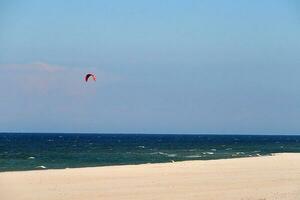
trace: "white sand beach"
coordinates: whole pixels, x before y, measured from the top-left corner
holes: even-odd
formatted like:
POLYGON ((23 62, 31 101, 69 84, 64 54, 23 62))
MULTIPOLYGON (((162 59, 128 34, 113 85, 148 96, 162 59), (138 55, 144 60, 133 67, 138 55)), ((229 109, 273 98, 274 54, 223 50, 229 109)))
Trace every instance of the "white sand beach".
POLYGON ((291 200, 300 200, 300 154, 292 153, 286 153, 273 156, 257 157, 204 161, 190 161, 171 163, 100 167, 70 169, 15 172, 4 172, 0 173, 0 200, 98 200, 102 199, 109 200, 131 200, 135 199, 144 200, 159 200, 163 199, 174 200, 291 200))

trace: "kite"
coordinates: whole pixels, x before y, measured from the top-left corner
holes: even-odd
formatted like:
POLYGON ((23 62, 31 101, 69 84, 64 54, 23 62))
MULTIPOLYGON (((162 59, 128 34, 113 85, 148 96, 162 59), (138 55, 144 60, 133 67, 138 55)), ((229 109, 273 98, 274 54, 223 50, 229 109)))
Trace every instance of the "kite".
POLYGON ((96 76, 94 74, 88 73, 87 75, 86 73, 85 80, 87 83, 91 76, 95 82, 96 80, 96 76))

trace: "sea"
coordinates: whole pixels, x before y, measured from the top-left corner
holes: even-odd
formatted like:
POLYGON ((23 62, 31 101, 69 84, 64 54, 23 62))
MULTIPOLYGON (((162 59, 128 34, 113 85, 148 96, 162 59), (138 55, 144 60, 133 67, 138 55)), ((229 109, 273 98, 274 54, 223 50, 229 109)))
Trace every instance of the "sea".
POLYGON ((84 167, 121 165, 143 164, 148 163, 162 163, 192 160, 201 160, 228 159, 242 157, 269 156, 275 153, 292 152, 300 152, 300 135, 213 135, 195 134, 191 135, 185 134, 74 134, 18 133, 0 133, 0 172, 11 171, 57 169, 84 167))

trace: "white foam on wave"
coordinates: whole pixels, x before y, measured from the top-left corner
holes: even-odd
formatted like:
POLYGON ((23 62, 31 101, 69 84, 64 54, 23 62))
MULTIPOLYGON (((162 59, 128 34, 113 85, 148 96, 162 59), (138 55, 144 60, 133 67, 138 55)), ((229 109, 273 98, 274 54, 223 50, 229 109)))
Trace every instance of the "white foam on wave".
POLYGON ((245 153, 243 152, 237 152, 231 155, 234 156, 245 155, 245 153))
POLYGON ((35 159, 35 157, 29 157, 26 159, 35 159))
POLYGON ((170 154, 163 152, 158 152, 158 154, 163 155, 169 157, 176 157, 178 155, 176 154, 170 154))
POLYGON ((203 156, 200 155, 191 155, 187 156, 184 157, 188 158, 198 158, 203 156))
POLYGON ((213 152, 204 152, 201 154, 205 154, 212 155, 215 153, 213 152))
POLYGON ((37 166, 36 168, 41 169, 46 169, 46 167, 42 165, 41 166, 37 166))

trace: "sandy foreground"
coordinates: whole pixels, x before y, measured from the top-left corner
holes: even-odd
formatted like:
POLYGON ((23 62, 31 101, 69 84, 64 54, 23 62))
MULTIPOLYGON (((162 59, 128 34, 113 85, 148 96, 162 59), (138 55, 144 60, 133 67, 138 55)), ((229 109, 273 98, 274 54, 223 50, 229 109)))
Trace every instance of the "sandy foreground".
POLYGON ((300 154, 279 154, 274 156, 204 161, 189 161, 172 163, 101 167, 54 170, 28 171, 22 172, 6 172, 0 173, 0 200, 97 200, 101 199, 114 200, 130 200, 134 199, 149 200, 157 199, 184 200, 215 200, 300 200, 300 154))

